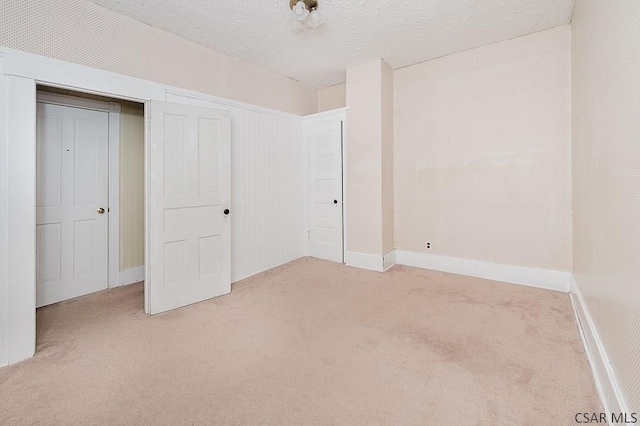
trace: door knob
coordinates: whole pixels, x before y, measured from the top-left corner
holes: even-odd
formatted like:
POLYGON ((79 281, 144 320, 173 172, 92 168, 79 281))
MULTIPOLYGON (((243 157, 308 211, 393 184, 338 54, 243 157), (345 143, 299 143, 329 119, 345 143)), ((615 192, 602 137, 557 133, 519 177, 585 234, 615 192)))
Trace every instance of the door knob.
POLYGON ((225 215, 227 215, 231 212, 230 211, 229 209, 225 209, 224 212, 225 215))
POLYGON ((338 204, 338 200, 334 200, 334 204, 338 204))
POLYGON ((101 207, 97 209, 97 213, 99 214, 103 214, 105 211, 106 210, 102 207, 101 207))

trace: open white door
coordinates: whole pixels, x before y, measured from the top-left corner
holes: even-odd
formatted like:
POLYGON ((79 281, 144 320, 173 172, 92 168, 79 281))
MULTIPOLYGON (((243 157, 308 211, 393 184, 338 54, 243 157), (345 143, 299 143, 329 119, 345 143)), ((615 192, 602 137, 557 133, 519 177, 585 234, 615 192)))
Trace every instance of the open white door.
POLYGON ((230 278, 230 122, 229 113, 212 109, 160 102, 150 102, 149 207, 149 242, 147 287, 149 313, 155 314, 229 293, 231 289, 230 278))
POLYGON ((336 118, 322 121, 309 126, 309 134, 310 202, 310 216, 309 251, 310 256, 340 263, 343 263, 343 191, 342 138, 342 121, 336 118))

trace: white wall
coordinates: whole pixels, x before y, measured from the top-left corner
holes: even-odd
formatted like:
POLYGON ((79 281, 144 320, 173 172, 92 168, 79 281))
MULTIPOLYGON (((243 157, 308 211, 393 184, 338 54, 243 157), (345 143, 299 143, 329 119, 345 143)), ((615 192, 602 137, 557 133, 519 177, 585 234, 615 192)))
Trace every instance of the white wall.
POLYGON ((570 27, 567 25, 399 69, 394 72, 395 188, 395 214, 396 248, 400 250, 504 264, 563 271, 571 271, 571 121, 570 27), (425 250, 425 241, 432 241, 432 250, 425 250))
POLYGON ((303 256, 303 192, 304 173, 303 162, 305 146, 302 141, 301 122, 297 117, 266 113, 228 106, 192 97, 168 94, 167 101, 227 110, 231 112, 231 159, 232 275, 233 282, 303 256))
POLYGON ((595 332, 599 335, 610 364, 614 389, 621 395, 604 394, 605 401, 626 405, 629 412, 640 412, 640 282, 640 3, 636 0, 620 0, 600 1, 578 0, 575 5, 572 28, 573 130, 573 263, 575 280, 586 310, 591 316, 595 332))

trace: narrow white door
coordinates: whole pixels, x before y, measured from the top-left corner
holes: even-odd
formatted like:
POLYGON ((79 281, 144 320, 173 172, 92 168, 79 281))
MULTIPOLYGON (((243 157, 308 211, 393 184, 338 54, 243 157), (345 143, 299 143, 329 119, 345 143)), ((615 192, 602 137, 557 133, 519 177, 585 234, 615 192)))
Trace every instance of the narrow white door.
POLYGON ((150 136, 149 231, 149 273, 147 277, 148 307, 149 313, 155 314, 229 293, 231 289, 230 270, 230 118, 227 112, 204 108, 160 102, 151 102, 150 110, 151 124, 150 136))
POLYGON ((37 165, 36 228, 37 253, 36 280, 37 284, 36 295, 38 307, 101 290, 107 289, 108 247, 107 233, 108 229, 108 113, 83 109, 38 103, 36 141, 37 165))
POLYGON ((310 188, 310 242, 309 246, 310 256, 341 263, 343 262, 343 192, 342 159, 342 121, 334 119, 311 125, 309 129, 310 188))

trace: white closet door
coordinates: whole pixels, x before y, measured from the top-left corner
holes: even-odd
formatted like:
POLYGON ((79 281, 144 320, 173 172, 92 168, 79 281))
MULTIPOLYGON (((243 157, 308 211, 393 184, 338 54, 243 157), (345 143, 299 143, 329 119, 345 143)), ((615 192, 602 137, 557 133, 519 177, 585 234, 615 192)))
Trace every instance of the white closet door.
POLYGON ((36 294, 38 307, 101 290, 107 289, 108 241, 108 113, 84 109, 37 103, 37 196, 36 201, 37 283, 36 294))
POLYGON ((312 125, 309 130, 310 188, 310 256, 341 263, 343 262, 343 192, 342 159, 342 121, 333 119, 312 125))
POLYGON ((149 313, 155 314, 229 293, 231 289, 230 268, 230 119, 227 112, 204 108, 160 102, 151 102, 150 161, 149 273, 147 277, 148 305, 149 313))

